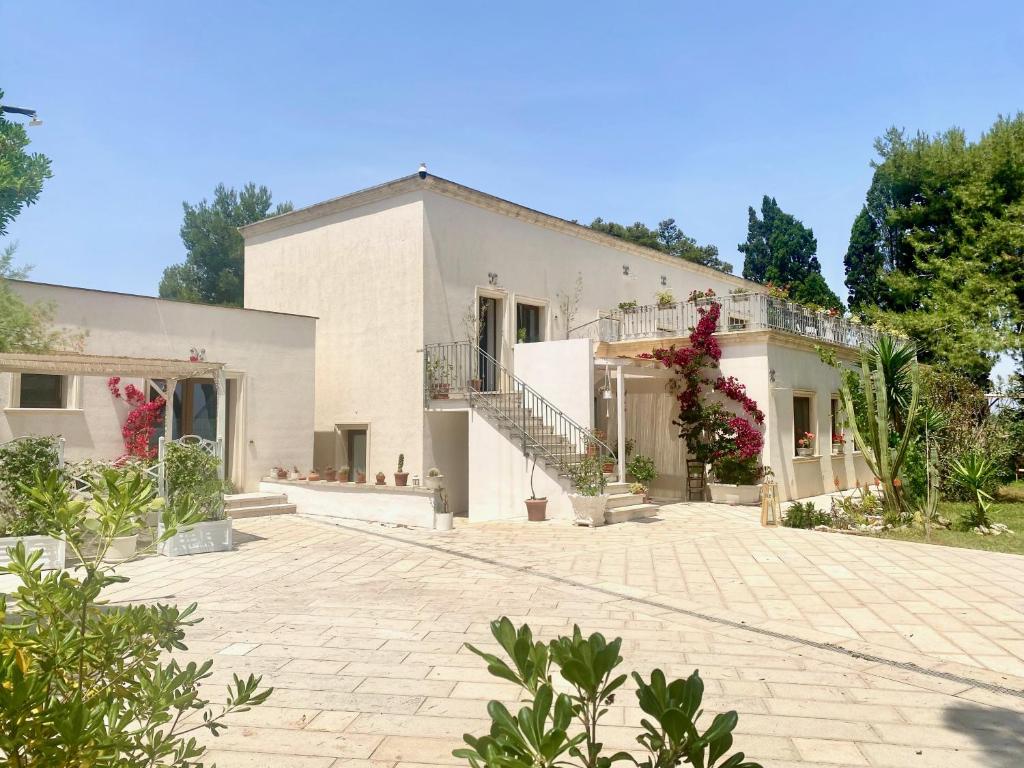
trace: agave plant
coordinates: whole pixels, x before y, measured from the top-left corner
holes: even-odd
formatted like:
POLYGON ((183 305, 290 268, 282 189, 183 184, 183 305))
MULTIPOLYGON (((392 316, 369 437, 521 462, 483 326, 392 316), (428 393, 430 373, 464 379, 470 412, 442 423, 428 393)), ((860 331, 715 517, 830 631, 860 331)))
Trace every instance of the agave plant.
POLYGON ((912 440, 918 414, 920 391, 920 375, 914 346, 907 342, 898 342, 884 338, 861 354, 859 377, 864 407, 863 431, 858 425, 855 403, 849 381, 844 380, 841 393, 847 420, 869 468, 881 482, 887 519, 904 519, 907 508, 897 480, 912 440))
POLYGON ((953 482, 973 494, 974 507, 961 518, 961 524, 967 528, 990 525, 988 514, 992 497, 987 491, 997 476, 998 467, 987 458, 977 453, 969 453, 962 458, 951 462, 950 467, 953 482))

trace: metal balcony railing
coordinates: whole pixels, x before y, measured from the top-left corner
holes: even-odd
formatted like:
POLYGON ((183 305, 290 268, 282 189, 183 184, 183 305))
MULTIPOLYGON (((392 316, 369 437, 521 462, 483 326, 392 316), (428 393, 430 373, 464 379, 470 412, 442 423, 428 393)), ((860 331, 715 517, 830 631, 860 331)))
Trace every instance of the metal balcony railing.
POLYGON ((532 454, 557 467, 561 474, 569 475, 584 457, 595 457, 600 463, 613 454, 612 449, 590 430, 582 426, 520 379, 515 376, 484 350, 468 341, 427 345, 424 350, 425 401, 450 399, 454 396, 467 399, 470 405, 491 417, 517 441, 526 455, 532 454))
POLYGON ((738 293, 663 305, 648 305, 610 311, 601 318, 574 330, 573 336, 590 337, 600 341, 617 341, 684 336, 695 326, 699 318, 698 308, 716 302, 722 306, 716 333, 726 333, 751 330, 775 330, 855 348, 868 345, 878 340, 882 331, 823 311, 814 311, 802 305, 760 293, 738 293))

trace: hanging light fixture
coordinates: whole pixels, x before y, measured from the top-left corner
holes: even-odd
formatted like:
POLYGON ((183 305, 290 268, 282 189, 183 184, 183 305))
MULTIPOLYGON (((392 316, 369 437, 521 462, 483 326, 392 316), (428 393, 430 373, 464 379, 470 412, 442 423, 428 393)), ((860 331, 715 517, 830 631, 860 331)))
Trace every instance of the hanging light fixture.
POLYGON ((601 390, 602 399, 606 402, 606 419, 610 419, 610 402, 613 398, 609 369, 609 367, 606 363, 605 378, 604 384, 601 390))

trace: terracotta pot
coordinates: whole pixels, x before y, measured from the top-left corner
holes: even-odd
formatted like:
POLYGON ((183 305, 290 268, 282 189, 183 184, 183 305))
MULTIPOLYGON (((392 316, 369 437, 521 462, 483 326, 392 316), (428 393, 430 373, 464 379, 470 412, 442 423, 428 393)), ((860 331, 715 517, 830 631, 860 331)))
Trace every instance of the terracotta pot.
POLYGON ((337 471, 332 468, 328 467, 323 474, 323 479, 328 482, 334 482, 337 477, 337 471))
POLYGON ((407 485, 409 474, 408 472, 394 472, 395 485, 398 487, 403 487, 407 485))
POLYGON ((366 477, 365 472, 357 471, 356 478, 355 482, 359 484, 366 484, 366 477))
POLYGON ((477 392, 481 391, 482 387, 482 380, 478 378, 473 378, 469 380, 469 385, 472 390, 477 392))
POLYGON ((615 467, 615 462, 608 461, 603 464, 602 470, 604 474, 609 474, 613 472, 615 467))
POLYGON ((435 399, 449 399, 450 385, 446 383, 435 383, 432 387, 432 397, 435 399))
POLYGON ((349 483, 349 471, 339 471, 337 474, 337 479, 339 483, 349 483))
POLYGON ((280 468, 276 468, 275 472, 277 479, 288 479, 288 472, 286 469, 278 467, 280 468))
POLYGON ((546 511, 547 499, 546 498, 527 499, 525 502, 527 508, 528 520, 532 522, 538 522, 546 520, 546 511))
POLYGON ((376 485, 382 486, 386 484, 386 477, 383 472, 378 472, 375 477, 376 479, 376 485))
POLYGON ((319 473, 315 471, 309 473, 307 480, 311 482, 315 482, 320 481, 321 477, 319 473))

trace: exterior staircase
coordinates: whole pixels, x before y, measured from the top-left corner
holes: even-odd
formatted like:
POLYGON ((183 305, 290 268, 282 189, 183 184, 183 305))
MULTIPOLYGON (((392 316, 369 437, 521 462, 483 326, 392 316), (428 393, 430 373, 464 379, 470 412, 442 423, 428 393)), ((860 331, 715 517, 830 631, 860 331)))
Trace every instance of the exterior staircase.
MULTIPOLYGON (((426 399, 438 392, 464 394, 472 408, 482 413, 528 456, 533 455, 561 477, 570 479, 584 459, 590 457, 601 463, 612 455, 612 450, 591 431, 580 425, 475 345, 465 342, 431 345, 424 350, 426 399), (489 391, 478 391, 486 385, 489 391)), ((608 495, 605 517, 606 525, 656 515, 657 505, 643 503, 643 497, 629 492, 629 483, 610 482, 605 490, 608 495)))
POLYGON ((235 519, 249 518, 283 514, 296 514, 296 505, 288 502, 286 494, 265 493, 255 492, 253 493, 228 494, 224 495, 224 505, 226 516, 235 519))
POLYGON ((605 513, 605 524, 611 524, 625 522, 636 519, 655 516, 658 511, 658 505, 644 502, 643 495, 630 493, 630 483, 609 482, 605 489, 608 496, 605 513))

